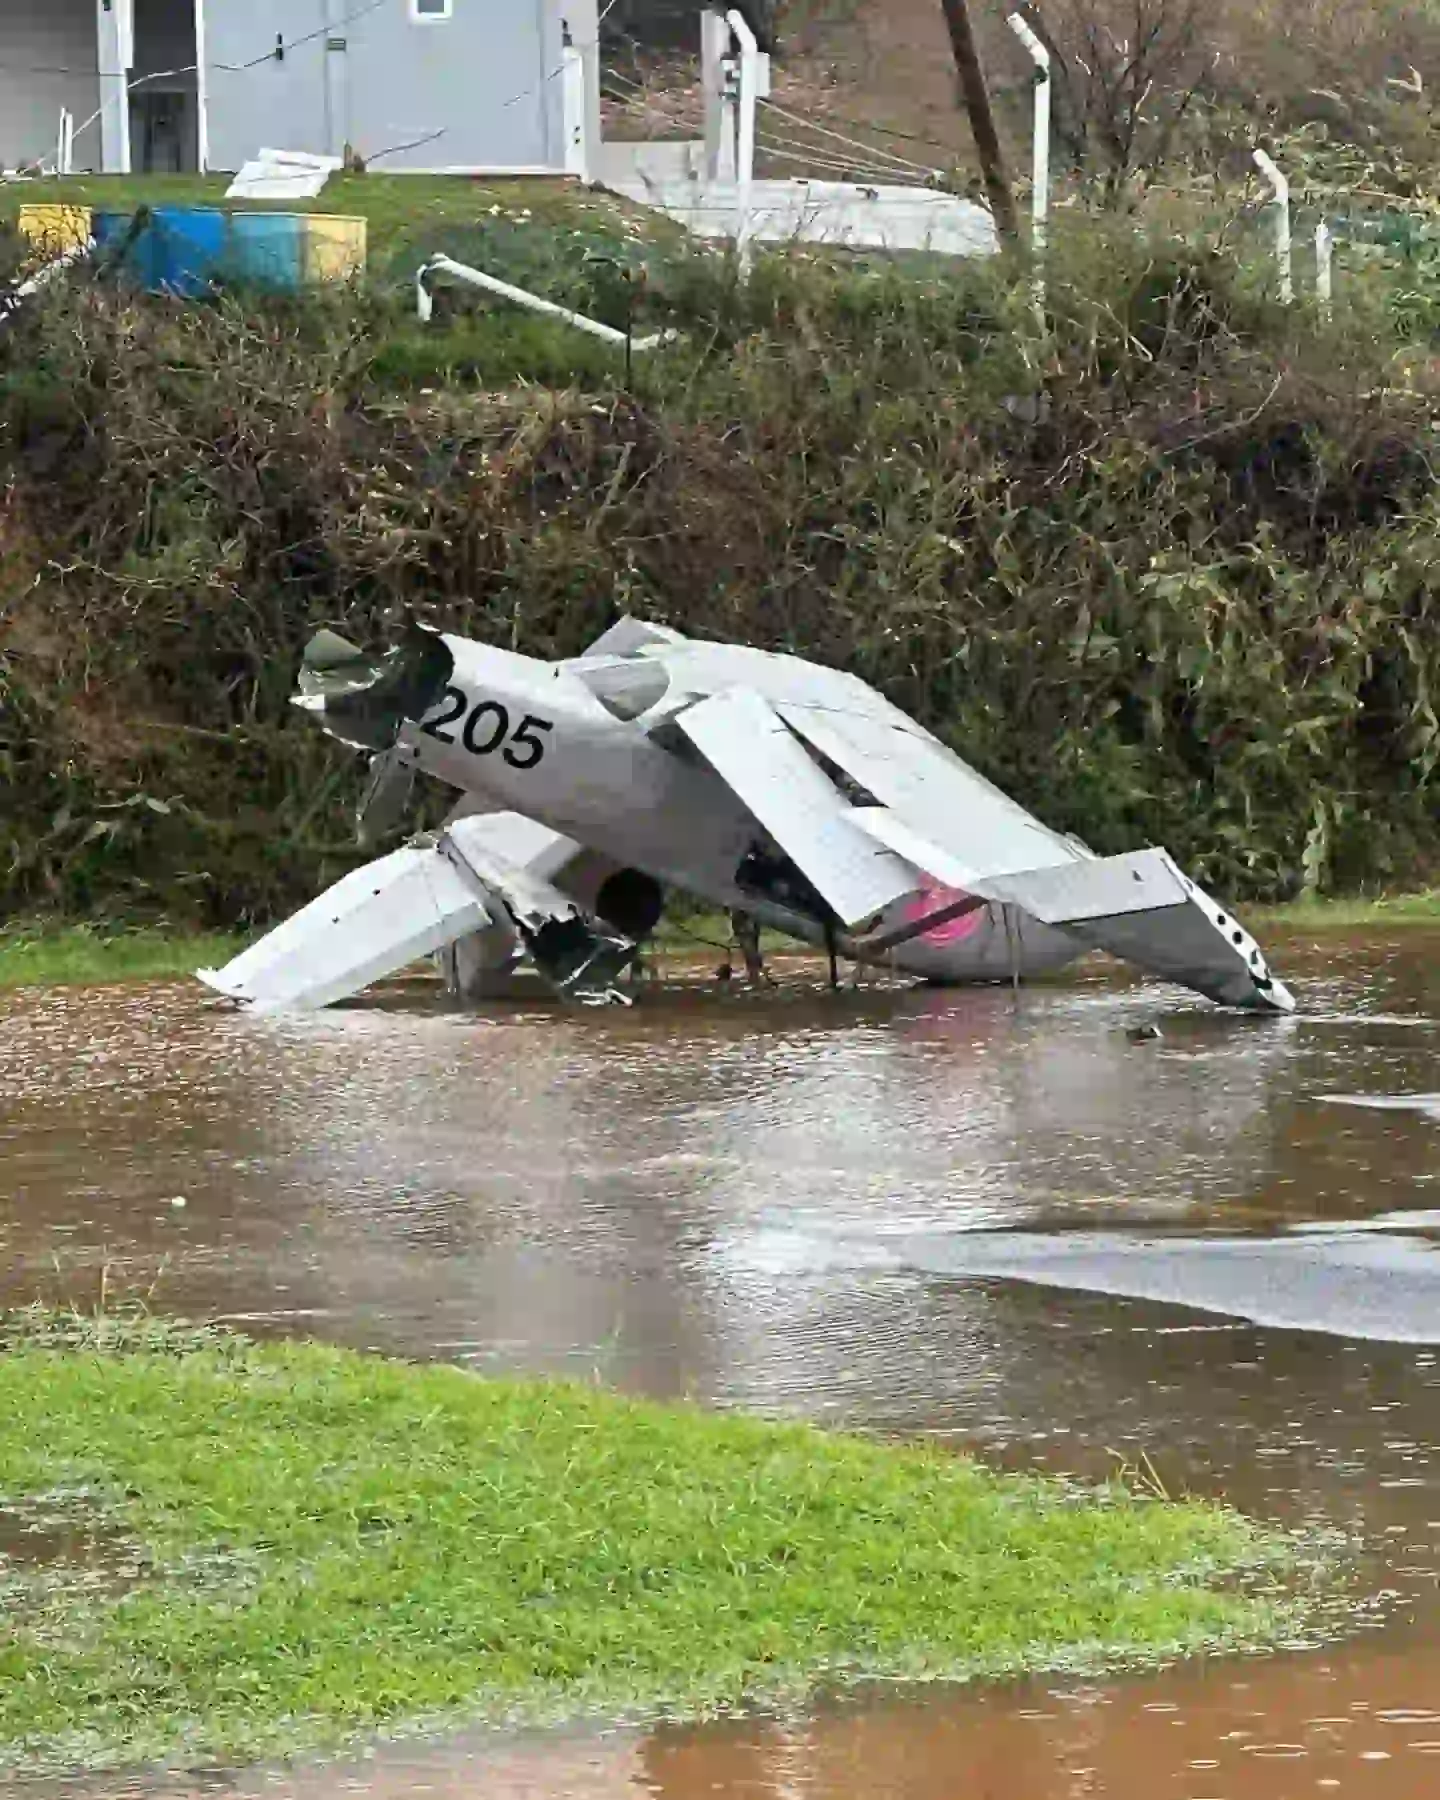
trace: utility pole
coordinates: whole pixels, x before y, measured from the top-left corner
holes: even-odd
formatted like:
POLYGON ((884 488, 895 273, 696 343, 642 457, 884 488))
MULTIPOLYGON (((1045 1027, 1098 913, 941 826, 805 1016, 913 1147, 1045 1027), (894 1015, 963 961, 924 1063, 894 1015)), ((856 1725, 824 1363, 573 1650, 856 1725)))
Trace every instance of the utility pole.
POLYGON ((987 81, 978 51, 967 0, 942 0, 956 66, 992 211, 1000 236, 1011 241, 1018 239, 1019 231, 1015 202, 995 124, 987 81))

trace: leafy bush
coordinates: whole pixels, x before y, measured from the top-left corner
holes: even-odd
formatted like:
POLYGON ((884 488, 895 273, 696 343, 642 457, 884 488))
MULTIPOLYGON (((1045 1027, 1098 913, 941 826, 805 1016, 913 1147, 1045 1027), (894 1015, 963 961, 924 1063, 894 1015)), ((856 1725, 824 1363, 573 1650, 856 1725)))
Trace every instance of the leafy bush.
POLYGON ((9 907, 177 915, 219 927, 265 918, 303 898, 355 856, 348 816, 362 772, 286 706, 301 645, 321 621, 381 643, 404 611, 543 656, 577 652, 621 609, 854 668, 1050 820, 1108 851, 1161 840, 1225 894, 1269 898, 1400 880, 1435 858, 1440 648, 1434 581, 1440 550, 1429 397, 1384 303, 1329 328, 1283 309, 1201 241, 1152 244, 1121 230, 1057 242, 1045 329, 1035 319, 1028 272, 999 265, 853 265, 816 255, 764 259, 748 287, 712 252, 657 265, 644 305, 680 326, 681 342, 636 364, 636 392, 624 393, 620 361, 501 314, 464 315, 425 340, 378 300, 180 307, 75 284, 29 315, 0 364, 0 743, 0 893, 9 907))

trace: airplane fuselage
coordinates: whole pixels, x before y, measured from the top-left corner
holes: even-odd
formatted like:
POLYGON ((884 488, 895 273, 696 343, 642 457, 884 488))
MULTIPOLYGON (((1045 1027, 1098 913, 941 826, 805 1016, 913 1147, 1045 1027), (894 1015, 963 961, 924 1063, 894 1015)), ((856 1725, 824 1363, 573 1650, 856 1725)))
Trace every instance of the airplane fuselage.
POLYGON ((665 882, 690 888, 716 904, 740 906, 744 899, 734 882, 735 871, 756 833, 755 822, 720 779, 698 759, 686 760, 657 744, 638 725, 617 718, 567 669, 460 639, 446 638, 455 668, 443 695, 410 736, 420 769, 443 782, 529 817, 619 863, 631 865, 665 882))
MULTIPOLYGON (((619 718, 568 668, 454 637, 443 639, 454 666, 442 696, 408 734, 417 767, 441 782, 537 821, 575 842, 723 909, 743 909, 769 925, 816 943, 825 936, 818 921, 771 903, 736 882, 740 864, 762 834, 750 812, 699 756, 658 743, 639 720, 619 718)), ((983 909, 910 941, 883 959, 910 973, 937 980, 1003 979, 1011 970, 1030 975, 1065 966, 1082 953, 1072 940, 1006 908, 983 909)), ((902 923, 903 908, 885 920, 885 928, 902 923)))

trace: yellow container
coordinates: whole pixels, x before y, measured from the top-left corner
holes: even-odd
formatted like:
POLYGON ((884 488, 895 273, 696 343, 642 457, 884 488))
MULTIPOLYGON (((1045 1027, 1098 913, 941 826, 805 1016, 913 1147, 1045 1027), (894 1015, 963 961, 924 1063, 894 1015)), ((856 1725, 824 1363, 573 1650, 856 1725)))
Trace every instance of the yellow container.
POLYGON ((89 207, 48 203, 29 203, 21 206, 19 213, 19 230, 38 255, 47 259, 57 257, 84 245, 92 236, 92 211, 89 207))
POLYGON ((303 279, 306 283, 353 280, 365 272, 368 256, 368 223, 365 218, 322 214, 306 215, 302 245, 303 279))

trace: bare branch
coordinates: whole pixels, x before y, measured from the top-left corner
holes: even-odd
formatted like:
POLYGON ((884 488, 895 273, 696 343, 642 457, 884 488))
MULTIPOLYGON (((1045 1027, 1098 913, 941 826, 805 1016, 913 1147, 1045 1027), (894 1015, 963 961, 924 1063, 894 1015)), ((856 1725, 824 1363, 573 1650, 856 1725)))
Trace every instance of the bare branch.
POLYGON ((1171 150, 1180 127, 1214 68, 1215 57, 1202 41, 1202 0, 1028 0, 1023 11, 1051 52, 1055 67, 1055 134, 1077 171, 1094 179, 1108 204, 1118 204, 1137 181, 1145 180, 1171 150))

